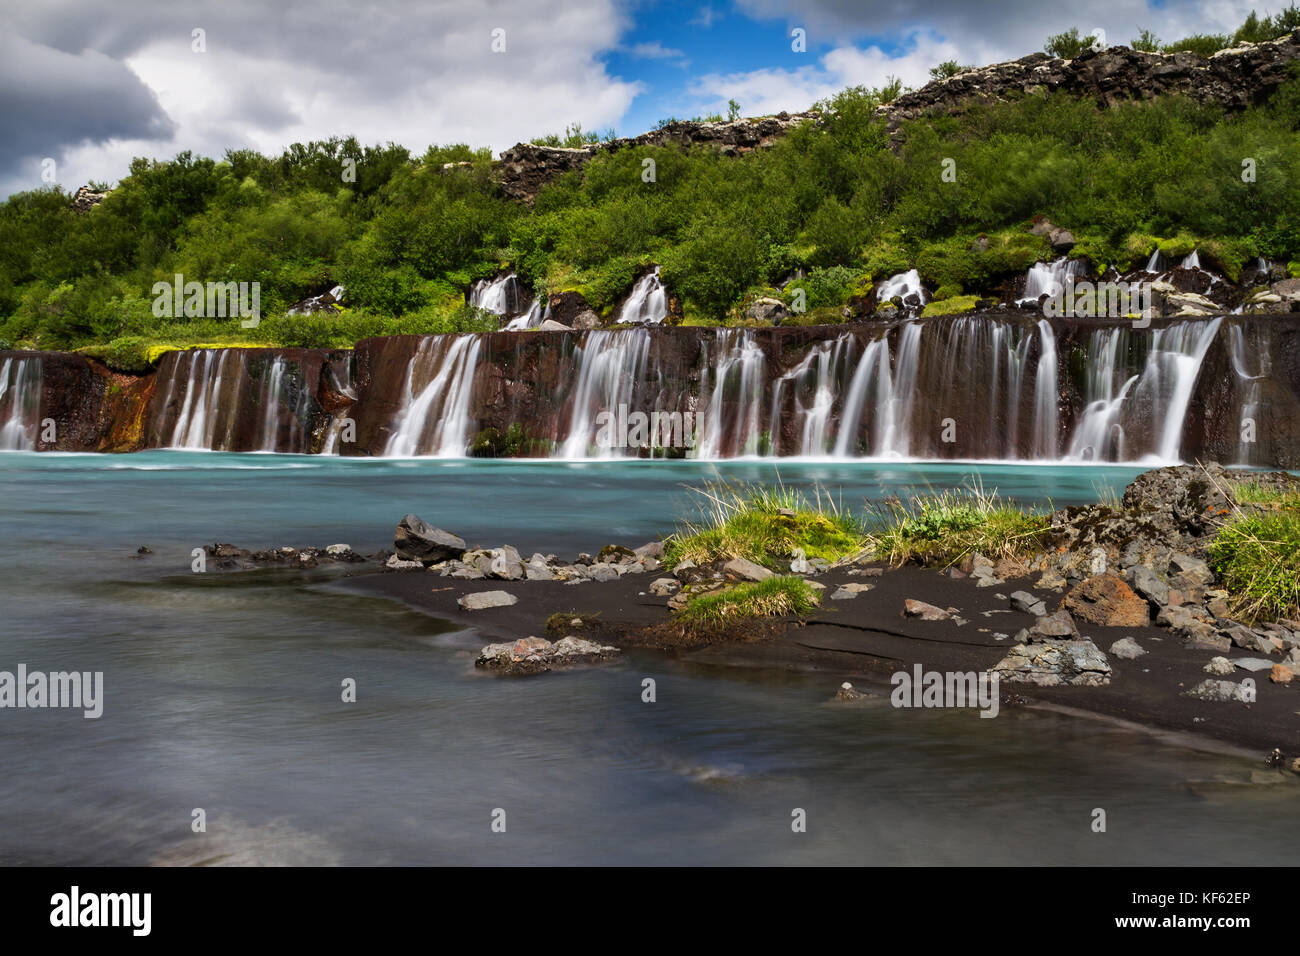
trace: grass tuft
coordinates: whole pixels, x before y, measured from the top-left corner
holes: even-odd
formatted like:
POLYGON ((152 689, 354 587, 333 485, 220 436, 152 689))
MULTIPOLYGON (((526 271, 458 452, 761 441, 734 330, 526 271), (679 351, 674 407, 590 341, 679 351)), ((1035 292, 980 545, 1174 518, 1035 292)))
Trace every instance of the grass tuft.
POLYGON ((876 502, 868 516, 869 548, 876 558, 898 565, 909 563, 950 566, 977 552, 991 558, 1029 558, 1041 550, 1051 520, 1047 515, 1028 513, 976 484, 964 492, 944 492, 912 497, 908 502, 896 497, 876 502))
POLYGON ((1281 510, 1262 513, 1240 513, 1221 528, 1209 548, 1210 564, 1232 596, 1231 603, 1234 615, 1248 622, 1300 616, 1300 496, 1293 495, 1277 498, 1281 510))
POLYGON ((697 490, 705 498, 700 521, 685 523, 665 541, 665 562, 669 567, 688 559, 701 566, 720 559, 742 558, 775 569, 799 548, 808 559, 821 558, 831 562, 861 550, 866 540, 861 522, 818 488, 812 496, 800 490, 779 486, 775 488, 714 483, 697 490))
POLYGON ((758 582, 743 582, 725 590, 706 593, 691 599, 681 613, 681 618, 691 623, 709 626, 721 626, 740 619, 765 618, 807 614, 820 604, 819 594, 802 578, 791 576, 775 576, 758 582))

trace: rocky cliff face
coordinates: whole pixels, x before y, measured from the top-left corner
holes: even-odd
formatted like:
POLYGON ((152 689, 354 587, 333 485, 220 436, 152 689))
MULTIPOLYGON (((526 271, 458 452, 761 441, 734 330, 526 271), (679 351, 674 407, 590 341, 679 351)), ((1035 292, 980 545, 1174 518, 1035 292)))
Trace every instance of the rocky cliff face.
MULTIPOLYGON (((1038 52, 1013 61, 976 68, 905 93, 877 110, 897 146, 901 123, 930 114, 959 112, 974 103, 1012 99, 1037 92, 1063 92, 1095 98, 1104 107, 1125 100, 1179 94, 1234 110, 1262 101, 1289 77, 1291 66, 1300 59, 1300 27, 1289 35, 1266 43, 1241 45, 1205 58, 1192 53, 1143 53, 1124 46, 1087 52, 1069 61, 1038 52)), ((642 145, 713 146, 726 155, 740 155, 771 144, 800 123, 821 118, 816 111, 718 123, 675 122, 642 135, 572 149, 519 144, 503 153, 496 168, 504 194, 531 204, 540 188, 561 174, 581 168, 597 154, 642 145)))
MULTIPOLYGON (((58 441, 25 446, 40 449, 121 451, 170 446, 370 456, 422 454, 581 458, 602 451, 593 444, 598 412, 689 413, 705 426, 695 453, 711 458, 755 454, 942 459, 1136 460, 1149 455, 1300 468, 1300 315, 1159 319, 1143 330, 1117 320, 1042 319, 1027 314, 997 313, 831 326, 739 329, 651 328, 368 339, 352 350, 268 349, 198 350, 167 355, 156 372, 140 377, 116 375, 84 357, 48 353, 0 353, 0 361, 32 361, 25 429, 51 418, 57 425, 58 441)), ((635 443, 613 451, 614 456, 643 453, 635 443)), ((0 420, 18 406, 0 405, 0 420)))
POLYGON ((935 112, 954 113, 971 103, 1010 99, 1037 92, 1062 92, 1094 98, 1105 107, 1124 100, 1145 99, 1178 93, 1202 103, 1213 103, 1232 110, 1245 108, 1266 98, 1289 77, 1292 66, 1300 57, 1300 27, 1289 35, 1272 41, 1229 48, 1206 58, 1187 52, 1168 54, 1139 52, 1123 46, 1085 53, 1070 61, 1037 53, 1016 60, 970 70, 904 94, 877 112, 895 130, 905 121, 935 112))
POLYGON ((542 186, 566 172, 581 168, 596 155, 636 146, 687 146, 704 145, 716 148, 724 155, 740 155, 768 145, 805 120, 817 120, 817 113, 781 114, 775 116, 714 123, 676 121, 634 138, 623 138, 576 148, 550 147, 521 143, 504 152, 496 165, 502 191, 512 198, 531 203, 542 186))

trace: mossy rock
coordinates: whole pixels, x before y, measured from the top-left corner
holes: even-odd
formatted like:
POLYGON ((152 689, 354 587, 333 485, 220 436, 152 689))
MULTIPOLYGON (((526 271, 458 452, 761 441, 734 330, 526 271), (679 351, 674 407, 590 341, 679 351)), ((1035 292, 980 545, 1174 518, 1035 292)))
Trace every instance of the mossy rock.
POLYGON ((980 296, 972 295, 962 295, 928 303, 922 312, 922 316, 926 317, 958 314, 973 311, 980 300, 980 296))
POLYGON ((1196 238, 1185 235, 1180 235, 1175 237, 1158 240, 1157 247, 1162 255, 1167 259, 1177 259, 1187 256, 1197 249, 1199 243, 1196 238))

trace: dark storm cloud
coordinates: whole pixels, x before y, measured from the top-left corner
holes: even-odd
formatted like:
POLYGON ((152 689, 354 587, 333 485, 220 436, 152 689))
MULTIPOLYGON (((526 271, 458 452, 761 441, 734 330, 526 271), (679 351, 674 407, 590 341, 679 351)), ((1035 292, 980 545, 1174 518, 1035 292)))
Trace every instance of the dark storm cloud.
POLYGON ((153 93, 122 63, 94 50, 74 53, 47 47, 12 33, 0 34, 0 169, 20 173, 22 163, 29 163, 33 187, 39 183, 41 157, 58 157, 65 147, 81 143, 131 138, 167 138, 173 127, 153 93))

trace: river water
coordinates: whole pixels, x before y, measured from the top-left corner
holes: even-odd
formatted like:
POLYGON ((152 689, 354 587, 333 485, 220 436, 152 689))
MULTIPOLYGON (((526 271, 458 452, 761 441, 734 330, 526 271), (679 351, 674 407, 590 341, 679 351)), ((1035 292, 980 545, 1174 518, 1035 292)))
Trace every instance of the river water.
POLYGON ((1295 862, 1276 825, 1297 808, 1296 787, 1243 785, 1257 762, 1191 751, 1094 721, 1006 710, 994 721, 956 712, 830 705, 826 680, 719 671, 637 652, 610 667, 508 681, 477 674, 472 665, 482 638, 390 602, 343 593, 322 573, 191 573, 190 549, 219 539, 247 547, 347 543, 365 553, 390 545, 393 525, 410 510, 479 544, 573 553, 613 542, 636 545, 671 530, 700 500, 690 489, 716 477, 822 487, 848 507, 883 494, 961 486, 977 474, 985 487, 1027 502, 1082 503, 1120 489, 1141 469, 1112 467, 646 462, 389 461, 168 451, 115 455, 0 454, 0 669, 103 671, 105 708, 99 720, 68 710, 0 709, 0 864, 814 863, 847 864, 1254 864, 1295 862), (643 678, 657 680, 657 702, 641 702, 643 678), (1107 811, 1107 833, 1091 831, 1094 808, 1107 811), (341 701, 343 679, 356 680, 357 702, 341 701), (807 831, 791 832, 794 809, 806 811, 807 831), (505 811, 505 833, 490 828, 497 809, 505 811), (202 809, 207 832, 192 830, 195 809, 202 809))

